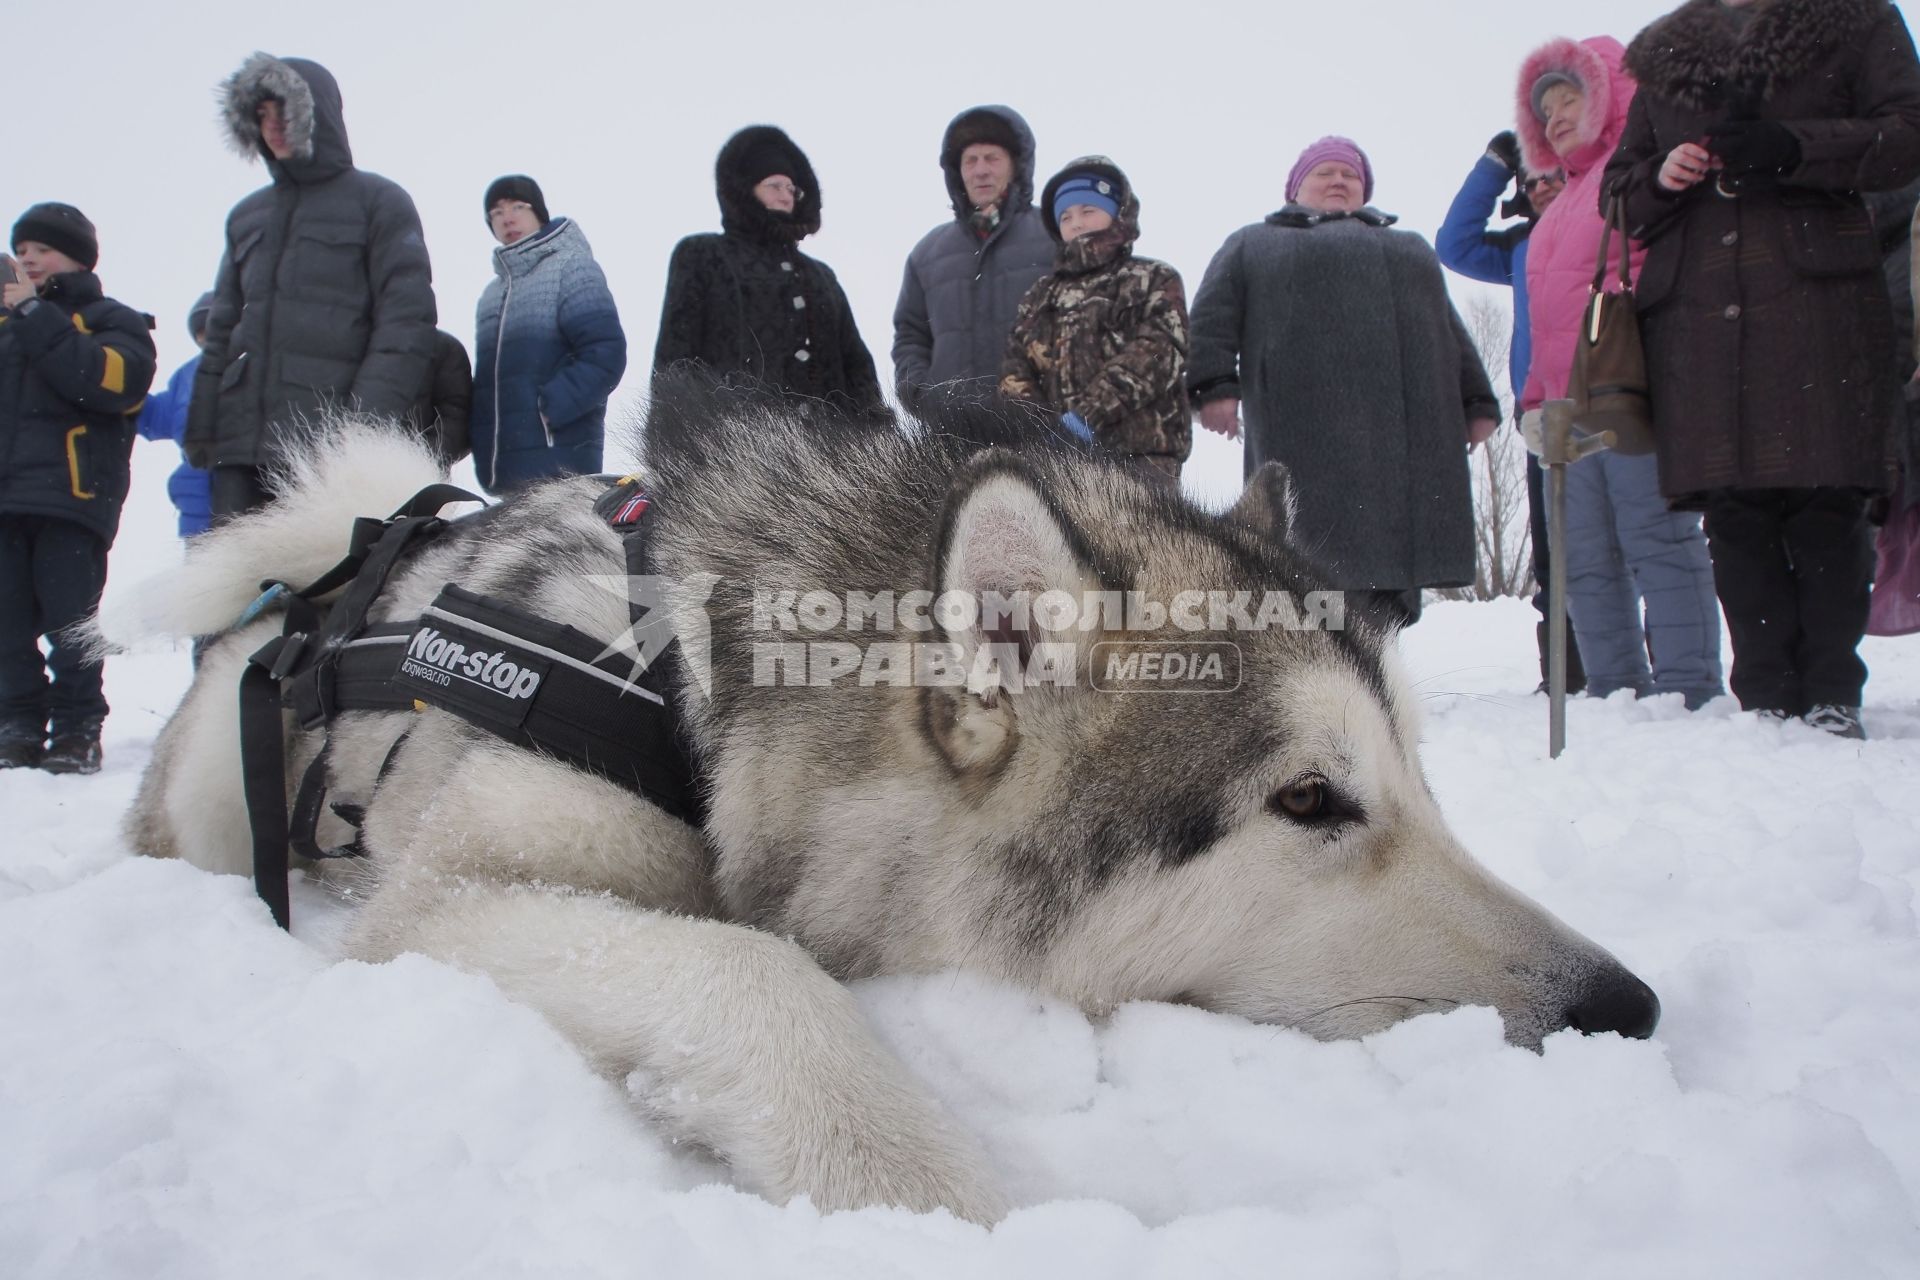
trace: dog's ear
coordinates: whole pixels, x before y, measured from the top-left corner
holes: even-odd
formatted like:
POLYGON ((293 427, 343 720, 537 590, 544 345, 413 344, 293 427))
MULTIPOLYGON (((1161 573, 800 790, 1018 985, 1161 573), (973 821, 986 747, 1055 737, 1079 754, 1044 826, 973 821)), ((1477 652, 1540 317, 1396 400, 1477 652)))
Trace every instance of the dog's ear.
POLYGON ((988 449, 965 467, 950 493, 936 553, 936 629, 950 647, 956 678, 952 684, 927 689, 926 728, 957 769, 971 770, 1003 763, 1018 739, 1017 701, 1029 689, 1078 688, 1082 661, 1078 613, 1101 582, 1083 538, 1035 473, 1010 453, 988 449), (1070 601, 1071 609, 1056 613, 1048 606, 1070 601))
POLYGON ((1266 462, 1248 479, 1243 494, 1227 514, 1228 519, 1280 543, 1288 542, 1295 510, 1294 495, 1289 471, 1280 463, 1272 460, 1266 462))

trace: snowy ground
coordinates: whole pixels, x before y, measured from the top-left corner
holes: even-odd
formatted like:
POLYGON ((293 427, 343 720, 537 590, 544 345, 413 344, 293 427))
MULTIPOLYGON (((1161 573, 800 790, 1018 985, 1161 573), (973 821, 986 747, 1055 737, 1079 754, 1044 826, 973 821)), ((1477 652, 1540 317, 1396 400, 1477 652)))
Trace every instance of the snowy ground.
MULTIPOLYGON (((1619 954, 1662 995, 1666 1017, 1652 1042, 1555 1036, 1542 1056, 1507 1047, 1489 1010, 1423 1017, 1361 1042, 1331 1044, 1183 1007, 1132 1006, 1099 1023, 1053 1001, 962 975, 865 983, 858 993, 881 1032, 986 1145, 1021 1209, 994 1230, 886 1209, 827 1216, 732 1191, 721 1168, 648 1132, 546 1024, 478 979, 414 957, 376 968, 331 958, 332 914, 312 892, 295 901, 301 934, 279 934, 245 882, 131 857, 116 830, 154 736, 187 679, 184 652, 113 660, 106 772, 89 779, 0 774, 0 1275, 24 1277, 515 1276, 1093 1277, 1912 1276, 1920 1273, 1920 785, 1920 640, 1872 642, 1866 745, 1754 720, 1723 701, 1690 716, 1673 700, 1574 704, 1569 753, 1550 763, 1525 605, 1435 606, 1405 643, 1428 704, 1426 766, 1458 834, 1494 869, 1619 954)), ((165 561, 164 521, 144 507, 128 563, 165 561)))

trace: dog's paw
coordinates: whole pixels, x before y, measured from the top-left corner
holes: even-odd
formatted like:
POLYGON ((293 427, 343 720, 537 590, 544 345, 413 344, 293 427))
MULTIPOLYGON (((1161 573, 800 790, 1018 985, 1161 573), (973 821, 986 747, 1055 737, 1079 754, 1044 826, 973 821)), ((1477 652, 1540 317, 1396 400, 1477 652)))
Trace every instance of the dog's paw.
POLYGON ((797 1166, 778 1179, 785 1184, 772 1198, 783 1200, 803 1193, 822 1211, 887 1205, 928 1213, 944 1208, 958 1217, 989 1226, 998 1222, 1011 1207, 972 1140, 937 1115, 916 1117, 917 1123, 860 1123, 852 1133, 838 1123, 828 1126, 842 1142, 830 1142, 803 1153, 797 1166))

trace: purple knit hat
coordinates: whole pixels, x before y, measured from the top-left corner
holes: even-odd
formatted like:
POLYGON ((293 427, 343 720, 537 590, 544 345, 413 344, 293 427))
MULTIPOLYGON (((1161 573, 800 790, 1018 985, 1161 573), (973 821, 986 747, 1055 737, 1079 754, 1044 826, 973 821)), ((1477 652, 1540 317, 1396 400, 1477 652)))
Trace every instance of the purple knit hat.
POLYGON ((1290 202, 1295 200, 1305 176, 1320 163, 1330 160, 1345 161, 1361 173, 1363 180, 1363 201, 1371 202, 1374 190, 1374 176, 1369 159, 1355 142, 1342 136, 1328 135, 1309 145, 1301 154, 1288 174, 1284 197, 1290 202))

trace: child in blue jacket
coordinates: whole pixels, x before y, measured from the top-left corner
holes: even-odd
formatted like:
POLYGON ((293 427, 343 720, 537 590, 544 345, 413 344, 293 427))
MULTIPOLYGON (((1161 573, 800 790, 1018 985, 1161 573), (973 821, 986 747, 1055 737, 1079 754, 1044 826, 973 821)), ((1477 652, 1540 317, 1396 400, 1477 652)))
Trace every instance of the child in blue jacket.
MULTIPOLYGON (((174 372, 164 389, 149 396, 135 423, 140 438, 181 442, 200 358, 198 353, 174 372)), ((186 463, 183 450, 181 463, 168 477, 168 495, 178 513, 178 535, 185 539, 207 530, 211 519, 208 474, 186 463)), ((202 295, 188 314, 189 329, 196 345, 203 345, 214 296, 210 292, 202 295)))
POLYGON ((13 225, 10 245, 16 258, 0 280, 0 768, 36 766, 55 773, 94 773, 101 765, 100 726, 109 709, 103 691, 103 663, 73 639, 71 628, 96 608, 106 580, 107 560, 129 484, 133 428, 130 420, 149 390, 156 366, 150 318, 104 295, 94 269, 99 256, 96 228, 76 207, 45 202, 32 207, 13 225))

